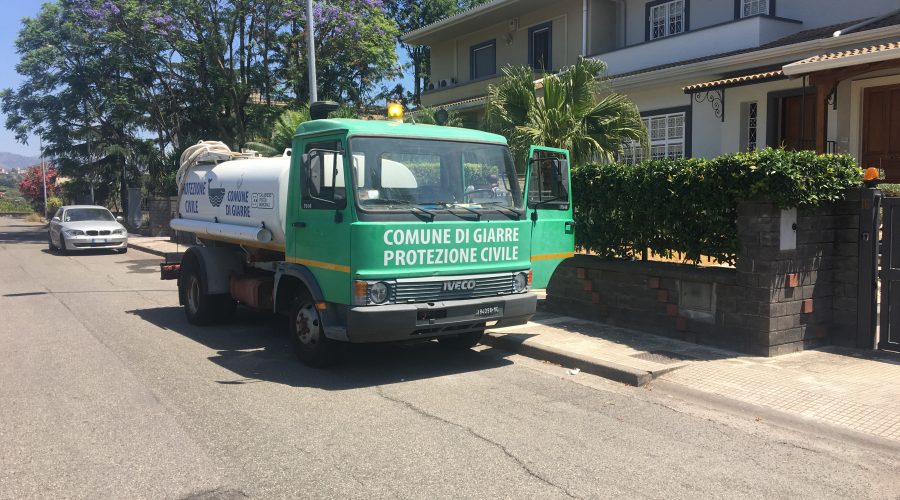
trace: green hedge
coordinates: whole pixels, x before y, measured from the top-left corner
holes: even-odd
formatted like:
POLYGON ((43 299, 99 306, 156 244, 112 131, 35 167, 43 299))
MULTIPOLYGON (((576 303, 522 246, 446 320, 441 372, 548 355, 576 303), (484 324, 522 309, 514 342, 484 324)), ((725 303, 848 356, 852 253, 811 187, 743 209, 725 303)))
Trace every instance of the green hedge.
POLYGON ((726 155, 707 160, 693 158, 649 161, 634 165, 622 164, 594 164, 573 168, 573 186, 577 245, 588 251, 610 257, 637 257, 646 249, 669 258, 676 252, 683 253, 687 261, 697 263, 703 254, 724 263, 735 263, 738 247, 736 221, 737 200, 765 198, 784 208, 810 206, 841 199, 846 189, 860 184, 862 173, 853 158, 845 155, 818 155, 809 151, 793 152, 780 149, 767 149, 762 151, 726 155))

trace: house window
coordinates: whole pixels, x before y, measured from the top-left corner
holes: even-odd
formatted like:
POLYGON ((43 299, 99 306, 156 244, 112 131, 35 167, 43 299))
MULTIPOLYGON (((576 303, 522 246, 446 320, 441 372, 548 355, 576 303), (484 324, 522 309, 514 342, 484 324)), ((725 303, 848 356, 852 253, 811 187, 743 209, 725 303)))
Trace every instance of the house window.
POLYGON ((471 47, 470 62, 470 72, 472 80, 496 74, 496 44, 495 40, 491 40, 471 47))
POLYGON ((747 17, 762 14, 769 14, 769 0, 741 0, 741 17, 747 17))
POLYGON ((748 102, 747 125, 747 151, 753 151, 757 149, 757 102, 748 102))
POLYGON ((529 61, 531 66, 537 71, 551 72, 551 53, 552 23, 546 23, 529 29, 529 61))
POLYGON ((645 158, 643 150, 639 142, 631 141, 624 144, 621 159, 627 163, 638 163, 646 159, 683 158, 685 154, 685 133, 686 114, 683 112, 646 116, 641 119, 648 133, 649 157, 645 158))
POLYGON ((685 9, 686 11, 685 0, 676 0, 650 6, 649 9, 649 39, 652 40, 676 34, 683 33, 686 29, 685 9))

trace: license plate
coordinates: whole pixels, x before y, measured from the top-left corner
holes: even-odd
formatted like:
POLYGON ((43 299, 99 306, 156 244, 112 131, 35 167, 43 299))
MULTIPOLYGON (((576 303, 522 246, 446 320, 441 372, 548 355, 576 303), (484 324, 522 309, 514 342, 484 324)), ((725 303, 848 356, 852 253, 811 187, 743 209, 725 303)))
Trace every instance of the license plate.
POLYGON ((475 315, 477 317, 485 317, 502 316, 502 305, 490 305, 476 308, 475 315))
POLYGON ((106 243, 107 240, 105 239, 100 239, 92 238, 91 241, 91 243, 106 243))

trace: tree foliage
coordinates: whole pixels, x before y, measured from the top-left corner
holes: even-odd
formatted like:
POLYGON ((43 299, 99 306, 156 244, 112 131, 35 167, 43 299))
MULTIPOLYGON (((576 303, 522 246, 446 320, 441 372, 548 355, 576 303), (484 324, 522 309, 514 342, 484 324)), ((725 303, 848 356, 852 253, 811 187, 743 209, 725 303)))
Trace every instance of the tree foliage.
MULTIPOLYGON (((96 185, 120 185, 123 200, 125 184, 135 185, 139 175, 150 174, 154 191, 166 191, 181 150, 201 139, 221 140, 235 149, 272 136, 275 119, 288 107, 297 108, 308 100, 304 0, 60 0, 44 4, 36 18, 26 18, 15 45, 21 58, 16 70, 25 78, 19 87, 0 91, 0 108, 6 115, 6 126, 24 143, 31 134, 42 138, 44 154, 54 157, 63 174, 96 185)), ((320 0, 315 3, 316 38, 319 96, 360 108, 378 97, 380 84, 398 73, 395 44, 399 31, 380 0, 320 0)))
POLYGON ((485 120, 488 129, 507 137, 517 159, 522 160, 531 144, 568 149, 574 164, 583 164, 595 159, 612 160, 619 151, 624 141, 646 141, 646 134, 637 107, 624 96, 607 90, 603 83, 606 67, 602 61, 580 58, 578 62, 555 75, 545 74, 538 89, 531 68, 524 66, 508 66, 503 69, 503 80, 498 84, 489 86, 485 120))
POLYGON ((23 176, 18 185, 19 190, 35 211, 39 211, 43 210, 44 202, 44 182, 46 185, 46 191, 48 198, 58 196, 59 191, 56 185, 57 171, 55 167, 51 166, 46 166, 42 174, 42 168, 39 164, 26 169, 23 176))

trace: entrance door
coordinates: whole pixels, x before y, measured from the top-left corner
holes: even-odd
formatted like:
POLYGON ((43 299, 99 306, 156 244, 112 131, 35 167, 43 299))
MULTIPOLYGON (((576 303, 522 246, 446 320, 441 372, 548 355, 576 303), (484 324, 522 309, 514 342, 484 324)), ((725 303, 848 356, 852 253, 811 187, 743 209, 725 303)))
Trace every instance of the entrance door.
POLYGON ((526 210, 531 222, 531 258, 533 275, 532 288, 546 288, 554 271, 563 260, 574 255, 574 227, 568 156, 568 151, 560 149, 531 146, 528 158, 525 189, 527 205, 526 210))
POLYGON ((861 159, 864 167, 875 167, 883 169, 885 177, 888 182, 900 182, 900 85, 865 88, 863 96, 862 152, 861 159))
POLYGON ((879 349, 900 350, 900 198, 884 197, 882 201, 883 220, 882 229, 882 250, 880 279, 881 283, 881 297, 880 310, 881 318, 879 330, 879 349))
POLYGON ((780 131, 779 144, 788 150, 815 150, 816 146, 815 142, 816 114, 815 93, 804 96, 800 95, 784 97, 781 101, 780 131))

